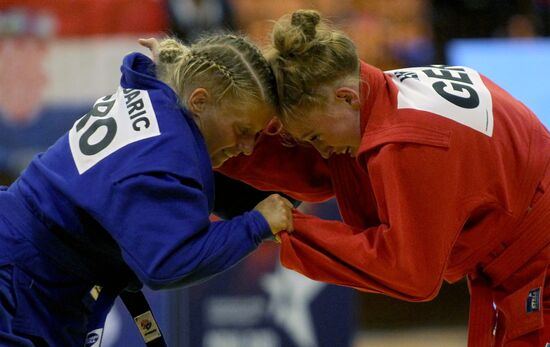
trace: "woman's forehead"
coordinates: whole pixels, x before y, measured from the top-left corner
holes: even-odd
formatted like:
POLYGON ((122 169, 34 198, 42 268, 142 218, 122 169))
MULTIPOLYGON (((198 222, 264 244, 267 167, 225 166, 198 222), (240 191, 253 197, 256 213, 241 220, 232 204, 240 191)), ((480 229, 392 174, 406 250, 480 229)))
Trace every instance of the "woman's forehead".
POLYGON ((231 111, 237 121, 253 126, 265 126, 270 120, 276 116, 275 109, 271 106, 264 103, 256 105, 250 105, 242 107, 234 108, 231 111))

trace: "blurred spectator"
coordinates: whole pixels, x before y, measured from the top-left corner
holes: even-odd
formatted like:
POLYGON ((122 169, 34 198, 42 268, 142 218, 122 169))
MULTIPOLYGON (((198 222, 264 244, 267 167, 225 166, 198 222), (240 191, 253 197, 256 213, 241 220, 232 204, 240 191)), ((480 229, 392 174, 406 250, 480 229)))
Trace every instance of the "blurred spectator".
POLYGON ((384 70, 394 69, 405 66, 414 66, 425 65, 433 63, 433 51, 430 28, 428 22, 428 7, 429 3, 425 0, 403 0, 398 2, 380 1, 355 1, 355 7, 354 16, 344 28, 358 46, 359 56, 371 64, 378 66, 384 70))
POLYGON ((431 42, 431 36, 428 13, 428 0, 403 0, 398 2, 381 0, 362 1, 358 0, 291 0, 276 2, 269 0, 232 0, 235 10, 237 27, 246 32, 257 42, 261 44, 267 42, 267 34, 272 26, 271 21, 285 14, 300 8, 314 8, 318 10, 349 34, 356 43, 360 57, 372 64, 386 70, 406 66, 425 65, 433 62, 434 51, 431 42))
POLYGON ((509 18, 507 22, 506 33, 508 37, 515 38, 523 38, 532 37, 536 36, 536 32, 534 22, 529 16, 520 14, 514 14, 509 18))
POLYGON ((515 0, 511 1, 489 0, 460 0, 454 1, 432 0, 432 28, 434 35, 434 42, 436 53, 436 61, 440 63, 446 63, 445 47, 447 42, 456 38, 524 37, 529 37, 549 35, 550 21, 550 0, 515 0))
POLYGON ((206 32, 211 32, 231 30, 235 29, 233 8, 227 0, 167 0, 168 14, 172 33, 187 42, 194 40, 202 34, 206 32))
POLYGON ((268 35, 270 31, 272 23, 270 21, 277 19, 284 14, 303 7, 307 7, 307 1, 301 0, 271 1, 273 0, 231 0, 235 10, 235 23, 238 29, 246 33, 255 41, 260 44, 266 43, 268 35))

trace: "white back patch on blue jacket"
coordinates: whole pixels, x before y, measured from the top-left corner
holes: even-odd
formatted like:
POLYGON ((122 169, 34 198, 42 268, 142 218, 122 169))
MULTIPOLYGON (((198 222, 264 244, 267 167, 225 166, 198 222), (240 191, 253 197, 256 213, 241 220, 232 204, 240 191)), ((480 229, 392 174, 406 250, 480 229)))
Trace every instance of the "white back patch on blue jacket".
POLYGON ((124 146, 140 140, 160 135, 157 118, 152 106, 148 92, 143 90, 124 88, 119 87, 115 94, 98 99, 95 103, 91 111, 75 122, 68 134, 71 152, 79 174, 83 174, 103 159, 124 146))

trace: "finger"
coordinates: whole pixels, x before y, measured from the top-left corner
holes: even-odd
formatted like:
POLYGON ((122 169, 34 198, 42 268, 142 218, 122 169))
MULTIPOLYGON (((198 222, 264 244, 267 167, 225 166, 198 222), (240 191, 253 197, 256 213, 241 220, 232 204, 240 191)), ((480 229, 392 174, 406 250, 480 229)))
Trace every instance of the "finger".
POLYGON ((151 48, 153 48, 158 45, 158 42, 156 38, 151 38, 143 39, 145 38, 142 38, 138 39, 138 42, 146 47, 151 48))
POLYGON ((283 197, 281 197, 283 201, 288 208, 294 208, 294 205, 287 199, 283 197))
POLYGON ((287 231, 290 233, 292 233, 294 231, 293 220, 293 215, 291 211, 288 218, 289 220, 287 231))
POLYGON ((276 195, 274 198, 277 203, 282 205, 285 208, 292 208, 294 207, 292 203, 287 199, 282 196, 275 194, 276 195))
POLYGON ((138 43, 145 47, 149 49, 151 49, 152 45, 151 38, 147 39, 141 38, 139 40, 138 38, 138 43))
POLYGON ((158 56, 159 49, 159 45, 158 41, 154 38, 150 38, 146 39, 141 38, 137 40, 141 45, 150 50, 154 57, 158 56))

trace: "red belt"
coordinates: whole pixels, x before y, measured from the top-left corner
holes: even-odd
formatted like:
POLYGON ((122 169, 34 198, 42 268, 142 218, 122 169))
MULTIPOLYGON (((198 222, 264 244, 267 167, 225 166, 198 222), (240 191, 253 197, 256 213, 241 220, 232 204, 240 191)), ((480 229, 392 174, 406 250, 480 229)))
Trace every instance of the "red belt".
POLYGON ((516 227, 521 233, 520 237, 483 269, 483 273, 489 278, 490 282, 482 277, 469 277, 470 296, 470 308, 468 342, 468 347, 491 347, 494 343, 494 337, 492 333, 496 317, 493 305, 493 295, 491 287, 497 286, 528 262, 531 258, 539 253, 550 244, 550 192, 545 192, 533 207, 516 227))

